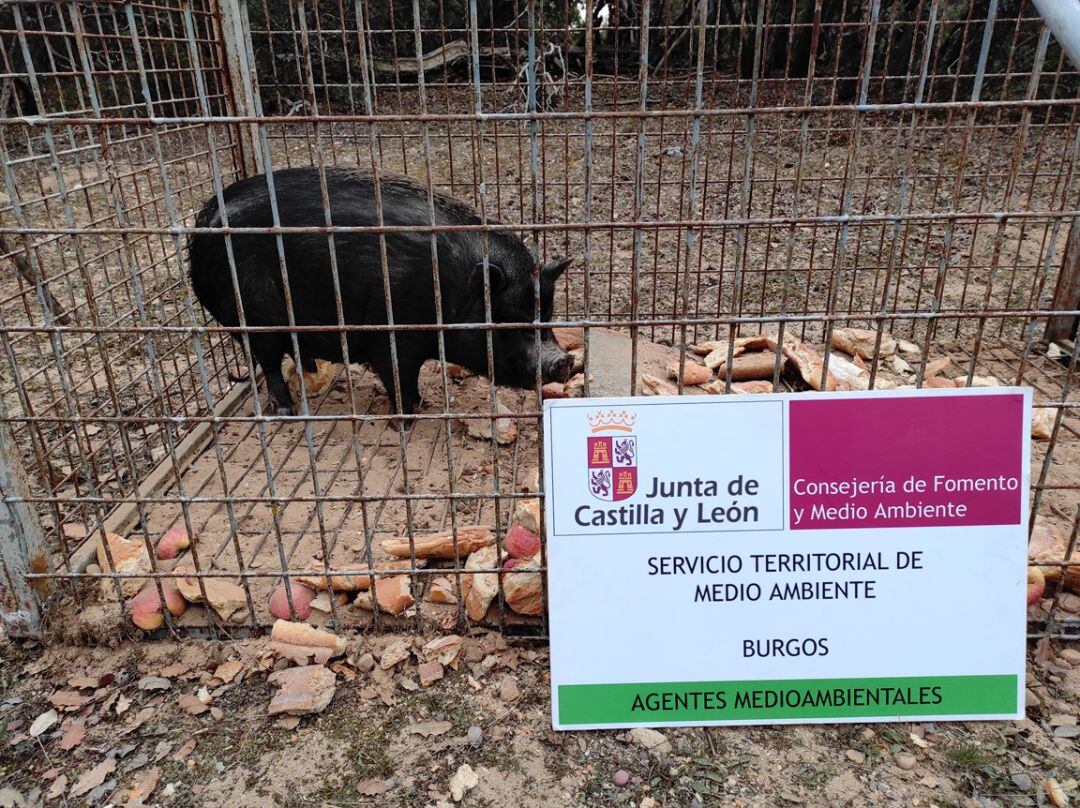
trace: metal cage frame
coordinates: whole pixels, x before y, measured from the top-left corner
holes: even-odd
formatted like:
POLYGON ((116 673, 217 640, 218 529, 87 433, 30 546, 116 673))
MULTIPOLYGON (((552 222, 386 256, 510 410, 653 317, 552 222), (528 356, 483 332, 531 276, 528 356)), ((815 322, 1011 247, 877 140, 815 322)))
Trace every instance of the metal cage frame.
MULTIPOLYGON (((987 377, 1035 387, 1036 405, 1052 411, 1052 432, 1033 454, 1032 513, 1064 535, 1064 555, 1039 565, 1065 572, 1080 531, 1080 434, 1076 324, 1080 314, 1080 209, 1078 187, 1080 80, 1067 55, 1077 44, 1023 0, 761 0, 736 4, 706 0, 451 2, 212 0, 29 0, 0 6, 0 164, 0 257, 13 269, 0 289, 0 551, 3 624, 11 635, 40 634, 54 611, 111 608, 121 614, 130 582, 150 580, 160 595, 178 573, 156 556, 156 541, 171 523, 197 535, 186 574, 206 602, 214 580, 240 581, 239 621, 205 608, 202 621, 163 614, 166 629, 231 635, 266 627, 266 588, 281 579, 291 614, 297 577, 333 575, 326 621, 337 627, 358 625, 335 594, 335 580, 404 575, 418 597, 405 622, 426 629, 470 623, 463 600, 439 615, 419 595, 434 578, 491 573, 503 590, 504 533, 518 504, 544 497, 527 479, 540 462, 541 380, 509 402, 489 378, 451 379, 442 338, 451 330, 483 329, 491 371, 493 333, 504 328, 552 327, 582 329, 583 394, 591 394, 597 330, 629 336, 629 394, 640 395, 646 343, 678 353, 677 392, 690 344, 726 338, 729 352, 719 392, 731 393, 735 337, 765 331, 823 345, 822 381, 829 373, 834 328, 860 324, 917 344, 910 382, 922 387, 931 357, 949 352, 967 386, 987 377), (281 235, 298 232, 338 234, 453 231, 521 233, 541 253, 577 254, 581 265, 559 287, 553 323, 527 322, 356 325, 307 325, 227 326, 208 320, 188 285, 183 244, 196 231, 274 237, 286 277, 281 235), (347 333, 436 331, 442 361, 428 377, 425 409, 404 418, 388 411, 368 372, 346 360, 328 391, 298 372, 300 415, 288 418, 265 411, 248 337, 263 330, 296 335, 315 330, 347 333), (403 174, 476 205, 480 226, 387 226, 356 228, 332 223, 324 170, 340 164, 403 174), (194 211, 233 180, 298 164, 317 166, 327 217, 320 227, 194 227, 194 211), (415 544, 431 528, 457 532, 470 522, 494 528, 498 564, 473 570, 456 550, 450 565, 424 567, 415 544), (117 563, 105 533, 125 533, 144 543, 150 571, 112 572, 117 563), (516 444, 469 443, 463 424, 517 423, 516 444), (405 570, 377 558, 378 538, 404 535, 410 547, 405 570), (335 573, 342 559, 368 568, 335 573)), ((1077 637, 1080 625, 1059 588, 1030 614, 1030 637, 1077 637)), ((545 618, 521 619, 499 595, 487 619, 504 630, 546 635, 545 618)), ((867 366, 870 388, 886 383, 893 371, 876 352, 867 366)), ((373 598, 371 626, 400 625, 373 598)), ((778 346, 772 386, 785 390, 778 346)))

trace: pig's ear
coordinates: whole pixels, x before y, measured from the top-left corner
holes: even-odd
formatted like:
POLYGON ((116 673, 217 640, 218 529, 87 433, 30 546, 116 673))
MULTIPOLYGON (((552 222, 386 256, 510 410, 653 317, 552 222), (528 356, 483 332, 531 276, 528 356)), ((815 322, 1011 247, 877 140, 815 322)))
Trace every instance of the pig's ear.
MULTIPOLYGON (((492 296, 501 291, 505 283, 505 274, 501 267, 493 263, 489 262, 488 267, 489 273, 490 287, 492 296)), ((476 263, 471 281, 474 292, 482 298, 484 291, 484 271, 482 263, 476 263)))
POLYGON ((543 277, 553 282, 557 280, 570 265, 574 259, 571 255, 567 257, 550 261, 544 264, 541 271, 543 277))

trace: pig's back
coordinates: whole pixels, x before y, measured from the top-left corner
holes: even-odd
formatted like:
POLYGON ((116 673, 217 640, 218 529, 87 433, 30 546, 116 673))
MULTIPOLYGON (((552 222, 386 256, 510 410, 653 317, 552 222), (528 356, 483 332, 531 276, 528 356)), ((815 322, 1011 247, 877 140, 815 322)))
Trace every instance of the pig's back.
MULTIPOLYGON (((334 322, 329 243, 326 233, 283 233, 282 238, 297 323, 334 322)), ((245 303, 245 314, 251 324, 272 324, 282 321, 283 300, 277 242, 272 234, 232 234, 233 256, 245 303), (251 311, 246 301, 250 295, 263 303, 251 311), (270 296, 278 299, 277 305, 270 305, 270 296)), ((334 236, 340 284, 347 321, 364 321, 366 303, 373 295, 382 298, 381 254, 377 233, 338 233, 334 236)), ((235 325, 237 320, 225 237, 215 233, 197 233, 189 243, 191 283, 201 302, 225 325, 235 325)), ((433 316, 433 298, 428 302, 431 272, 430 235, 422 231, 385 234, 392 287, 408 286, 400 291, 414 298, 410 320, 422 321, 433 316)), ((226 215, 222 218, 216 196, 210 199, 195 218, 197 227, 219 227, 268 228, 274 226, 274 212, 265 174, 232 183, 223 193, 226 215)), ((273 172, 278 219, 282 226, 321 228, 326 224, 318 168, 306 167, 273 172)), ((372 227, 380 225, 371 173, 359 169, 327 168, 326 179, 332 222, 335 226, 372 227)), ((423 226, 431 222, 427 188, 409 178, 381 173, 379 186, 383 226, 423 226)), ((438 232, 436 238, 443 290, 455 286, 455 275, 469 273, 483 257, 483 240, 478 231, 438 232)), ((529 267, 532 259, 524 245, 512 234, 496 231, 488 234, 489 259, 503 266, 529 267)), ((435 225, 479 225, 482 221, 473 207, 438 193, 434 196, 435 225)))

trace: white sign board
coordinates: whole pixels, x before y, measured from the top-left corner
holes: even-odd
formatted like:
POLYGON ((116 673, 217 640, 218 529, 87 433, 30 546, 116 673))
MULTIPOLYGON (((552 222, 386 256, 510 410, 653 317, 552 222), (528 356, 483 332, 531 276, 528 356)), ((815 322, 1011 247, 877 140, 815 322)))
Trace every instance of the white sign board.
POLYGON ((553 725, 557 730, 635 726, 1023 718, 1025 675, 1026 525, 1028 521, 1030 389, 995 388, 857 393, 566 400, 544 402, 553 725))

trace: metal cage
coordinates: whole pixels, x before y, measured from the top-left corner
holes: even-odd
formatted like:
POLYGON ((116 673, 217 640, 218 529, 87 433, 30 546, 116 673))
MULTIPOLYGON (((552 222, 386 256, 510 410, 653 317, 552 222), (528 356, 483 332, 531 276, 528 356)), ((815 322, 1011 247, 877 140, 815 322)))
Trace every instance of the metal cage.
MULTIPOLYGON (((498 540, 493 577, 506 557, 502 539, 516 509, 544 496, 531 478, 540 461, 541 390, 508 390, 435 361, 420 376, 425 404, 415 416, 396 418, 373 372, 359 365, 335 365, 331 382, 298 372, 300 415, 271 414, 247 344, 204 314, 188 283, 185 249, 199 206, 239 178, 295 166, 344 166, 403 175, 476 206, 485 232, 516 231, 541 255, 579 257, 558 285, 554 326, 583 329, 584 395, 611 392, 599 340, 625 346, 625 394, 648 394, 641 380, 694 344, 766 332, 821 347, 827 372, 835 328, 864 326, 915 344, 905 362, 868 358, 869 387, 927 383, 932 360, 946 357, 959 384, 1028 384, 1049 418, 1049 439, 1033 443, 1032 529, 1057 532, 1065 550, 1042 564, 1061 573, 1080 532, 1080 432, 1076 324, 1080 311, 1079 76, 1033 4, 1018 0, 583 0, 389 0, 151 0, 147 2, 54 0, 0 5, 0 266, 0 471, 3 620, 12 634, 88 629, 88 615, 122 617, 132 585, 170 586, 179 573, 211 606, 163 617, 167 629, 234 635, 269 625, 267 597, 283 578, 290 611, 298 577, 337 574, 318 619, 336 627, 403 625, 446 630, 473 621, 543 636, 544 618, 519 615, 499 595, 485 615, 470 615, 463 602, 432 603, 433 587, 462 585, 466 554, 425 566, 415 548, 428 533, 485 524, 498 540), (401 616, 345 605, 364 566, 382 580, 404 575, 415 604, 401 616), (141 541, 151 569, 126 572, 105 532, 141 541), (174 524, 198 537, 180 560, 157 558, 157 541, 174 524), (388 566, 380 541, 407 538, 405 562, 388 566), (511 421, 518 436, 506 444, 474 436, 511 421), (231 583, 243 596, 222 606, 214 582, 231 583)), ((1078 636, 1080 598, 1056 584, 1029 614, 1031 636, 1078 636)), ((779 347, 773 389, 801 389, 781 373, 779 347)), ((733 393, 730 362, 715 391, 733 393)), ((326 219, 325 238, 347 232, 326 219)), ((419 326, 445 333, 461 324, 419 326)))

